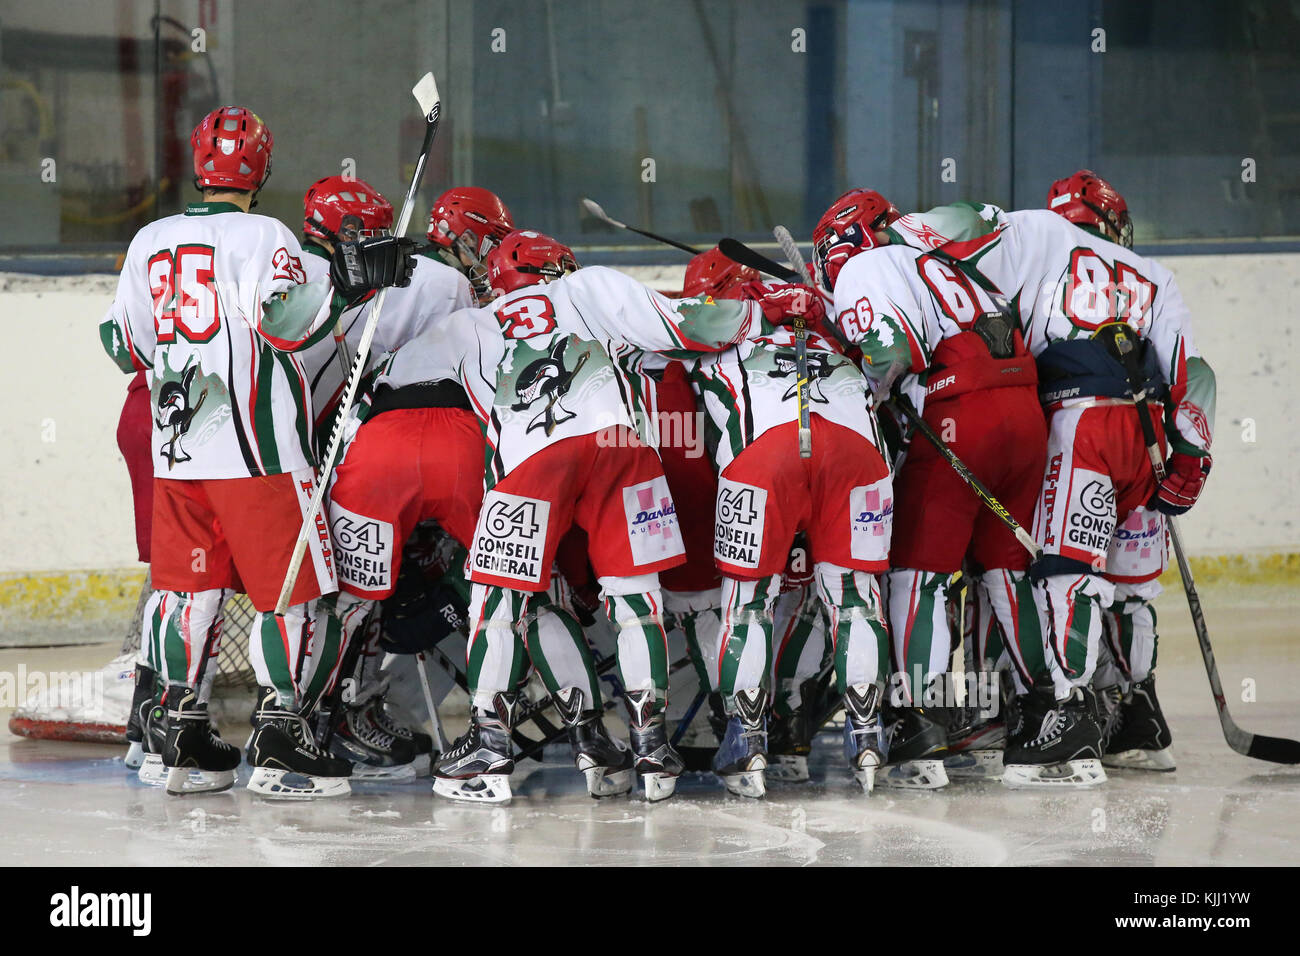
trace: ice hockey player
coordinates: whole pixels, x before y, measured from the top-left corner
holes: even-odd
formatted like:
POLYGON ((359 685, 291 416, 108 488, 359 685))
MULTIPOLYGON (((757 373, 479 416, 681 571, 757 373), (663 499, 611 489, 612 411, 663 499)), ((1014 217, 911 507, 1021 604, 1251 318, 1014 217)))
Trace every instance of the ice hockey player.
POLYGON ((519 666, 513 631, 530 595, 546 588, 558 539, 572 523, 586 530, 606 614, 618 633, 618 664, 626 697, 636 770, 651 801, 671 796, 683 765, 667 739, 663 713, 667 690, 667 658, 657 571, 681 563, 681 531, 651 436, 638 433, 653 389, 637 374, 631 352, 650 351, 673 355, 720 348, 743 337, 757 320, 758 306, 741 302, 666 298, 614 270, 595 267, 578 271, 570 250, 551 238, 527 231, 514 233, 488 256, 489 278, 503 296, 456 327, 460 341, 430 342, 430 349, 459 357, 462 381, 487 432, 491 454, 486 493, 470 558, 475 591, 470 659, 475 701, 470 731, 439 766, 435 792, 460 799, 508 799, 513 673, 519 666))
POLYGON ((759 798, 766 792, 766 715, 772 655, 773 612, 796 533, 804 531, 819 598, 829 613, 837 687, 846 708, 845 752, 856 781, 869 793, 885 756, 879 708, 888 667, 888 633, 879 589, 873 575, 887 567, 893 495, 890 470, 879 450, 880 442, 862 373, 818 331, 822 302, 811 287, 750 284, 736 291, 760 301, 767 324, 732 349, 699 358, 693 373, 702 393, 719 478, 713 556, 723 576, 719 687, 730 717, 713 765, 729 792, 759 798), (782 326, 798 315, 808 315, 806 400, 811 407, 811 459, 800 458, 798 436, 798 382, 794 331, 782 326))
MULTIPOLYGON (((881 245, 877 236, 900 214, 877 192, 855 188, 834 202, 820 220, 812 236, 822 282, 834 292, 835 320, 846 337, 861 348, 864 369, 878 395, 897 382, 906 386, 897 401, 914 404, 930 426, 1024 526, 1030 526, 1045 464, 1046 426, 1038 400, 1036 367, 1024 344, 1019 318, 1004 297, 974 269, 954 264, 942 253, 923 253, 904 245, 881 245)), ((948 672, 953 645, 948 595, 956 575, 968 559, 1005 635, 1022 693, 1043 668, 1042 639, 1028 569, 1031 556, 926 439, 917 434, 908 445, 898 476, 888 583, 889 617, 904 706, 893 710, 890 783, 931 789, 946 783, 947 715, 957 711, 948 672)), ((974 764, 949 761, 969 774, 998 776, 1002 769, 996 733, 971 727, 981 738, 974 764)))
POLYGON ((319 750, 297 706, 316 659, 304 659, 312 638, 315 599, 336 588, 329 534, 322 521, 292 592, 292 606, 282 619, 271 614, 314 481, 310 410, 304 374, 293 352, 332 328, 333 291, 349 297, 366 289, 405 282, 409 264, 403 245, 389 238, 349 245, 335 257, 331 279, 307 283, 297 239, 276 220, 247 212, 270 172, 272 135, 255 113, 238 107, 222 107, 205 116, 191 135, 196 185, 204 200, 142 229, 131 242, 113 305, 100 328, 104 347, 124 371, 151 369, 155 479, 151 556, 154 587, 160 591, 161 647, 155 654, 165 682, 166 734, 163 756, 169 793, 229 789, 241 755, 216 735, 206 714, 225 599, 245 589, 257 611, 249 652, 262 688, 247 753, 254 770, 249 789, 274 796, 286 796, 285 774, 307 777, 311 795, 348 791, 348 765, 319 750))
POLYGON ((444 263, 463 272, 469 279, 480 304, 486 304, 492 297, 485 264, 487 256, 515 226, 509 210, 495 193, 480 187, 453 187, 437 198, 431 209, 426 238, 434 247, 434 254, 444 263))
POLYGON ((1130 639, 1117 647, 1133 683, 1121 714, 1121 727, 1107 746, 1111 764, 1171 770, 1170 736, 1154 692, 1154 618, 1149 608, 1167 561, 1163 515, 1185 514, 1199 497, 1210 469, 1216 379, 1194 344, 1189 313, 1170 271, 1131 251, 1132 229, 1126 202, 1110 184, 1086 169, 1051 185, 1047 209, 1006 212, 991 206, 946 207, 892 225, 901 240, 925 245, 946 243, 948 253, 970 260, 1017 304, 1039 367, 1040 395, 1049 417, 1048 461, 1035 519, 1035 536, 1046 552, 1034 568, 1048 626, 1048 664, 1055 692, 1044 720, 1007 744, 1005 782, 1022 786, 1088 786, 1105 780, 1097 700, 1088 685, 1096 666, 1105 610, 1113 607, 1130 639), (1138 336, 1138 373, 1149 395, 1158 435, 1170 448, 1167 479, 1157 485, 1147 457, 1126 366, 1114 338, 1115 329, 1138 336))
MULTIPOLYGON (((354 661, 361 655, 347 651, 373 602, 392 595, 400 571, 401 549, 433 500, 445 492, 455 501, 466 496, 453 477, 449 488, 421 474, 430 462, 408 452, 419 447, 441 459, 446 441, 454 450, 456 433, 430 420, 450 411, 420 404, 429 400, 428 390, 412 389, 399 395, 389 390, 367 400, 367 424, 387 410, 395 414, 356 433, 335 470, 330 495, 330 521, 341 594, 323 601, 317 640, 338 641, 341 649, 330 659, 354 661)), ((321 701, 331 752, 353 762, 353 776, 384 779, 411 777, 428 762, 433 743, 427 735, 395 722, 386 711, 380 687, 360 687, 350 704, 331 692, 346 675, 337 670, 318 672, 307 697, 321 701)), ((365 180, 331 175, 315 182, 304 195, 304 268, 310 280, 328 274, 330 257, 337 243, 386 235, 394 222, 392 204, 365 180)), ((367 374, 378 367, 388 354, 455 311, 474 304, 469 282, 461 272, 427 256, 416 256, 408 286, 390 291, 372 340, 367 374)), ((343 359, 334 336, 306 348, 300 356, 312 389, 318 436, 327 434, 369 314, 371 295, 364 295, 341 314, 335 335, 343 334, 343 359)), ((482 453, 476 420, 469 414, 462 393, 459 402, 473 435, 469 454, 478 456, 469 479, 469 528, 477 514, 482 453)))

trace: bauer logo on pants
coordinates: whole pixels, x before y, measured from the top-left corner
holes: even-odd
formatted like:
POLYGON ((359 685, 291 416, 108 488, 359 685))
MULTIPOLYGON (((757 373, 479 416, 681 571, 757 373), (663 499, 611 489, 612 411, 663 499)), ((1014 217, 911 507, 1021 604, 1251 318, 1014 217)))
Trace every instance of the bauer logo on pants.
POLYGON ((638 565, 647 565, 684 553, 676 511, 665 477, 660 476, 648 481, 623 488, 623 501, 633 562, 638 565))
POLYGON ((477 572, 537 584, 541 582, 550 504, 546 501, 490 490, 485 496, 470 555, 471 574, 477 572))
POLYGON ((889 478, 871 485, 854 487, 849 495, 850 524, 850 552, 852 557, 859 560, 882 560, 887 558, 891 539, 893 512, 892 484, 889 478))
POLYGON ((757 568, 761 557, 767 495, 767 490, 720 477, 717 498, 714 553, 716 560, 744 568, 757 568))
POLYGON ((393 526, 389 523, 366 517, 335 504, 330 507, 331 524, 330 528, 335 547, 335 555, 339 579, 346 584, 364 591, 387 591, 392 587, 393 541, 393 526))

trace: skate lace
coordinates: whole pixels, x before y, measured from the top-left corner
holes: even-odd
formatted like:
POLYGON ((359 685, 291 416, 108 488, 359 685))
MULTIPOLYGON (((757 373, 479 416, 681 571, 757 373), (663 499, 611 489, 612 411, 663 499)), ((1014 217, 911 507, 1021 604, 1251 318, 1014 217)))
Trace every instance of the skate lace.
POLYGON ((348 726, 352 733, 363 742, 378 749, 389 750, 395 742, 394 736, 386 732, 372 720, 367 720, 365 712, 353 711, 348 714, 348 726))
POLYGON ((367 709, 367 716, 372 723, 386 733, 394 737, 410 740, 414 739, 410 730, 394 722, 386 713, 381 703, 376 701, 367 709))
POLYGON ((292 711, 276 711, 272 716, 281 723, 282 727, 298 747, 317 757, 324 758, 330 756, 317 743, 311 730, 305 718, 301 715, 292 711))
POLYGON ((1057 706, 1047 713, 1038 734, 1032 743, 1037 744, 1045 743, 1059 736, 1065 722, 1065 715, 1063 709, 1057 706))

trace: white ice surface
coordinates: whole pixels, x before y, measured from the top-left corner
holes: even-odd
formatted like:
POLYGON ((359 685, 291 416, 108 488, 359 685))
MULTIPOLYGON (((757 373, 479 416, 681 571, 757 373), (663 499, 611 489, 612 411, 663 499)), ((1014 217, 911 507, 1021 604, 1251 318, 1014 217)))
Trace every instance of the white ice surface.
MULTIPOLYGON (((309 804, 278 804, 254 798, 241 788, 222 795, 176 798, 140 785, 123 768, 118 747, 31 741, 0 735, 0 865, 169 865, 182 858, 190 865, 312 865, 785 864, 1202 865, 1300 863, 1300 767, 1276 767, 1233 754, 1223 741, 1179 593, 1161 600, 1162 641, 1158 688, 1175 735, 1178 769, 1170 774, 1112 771, 1109 782, 1097 790, 1062 793, 1010 792, 997 783, 955 783, 935 793, 880 791, 868 798, 856 790, 841 763, 838 740, 824 734, 817 742, 810 785, 771 785, 766 801, 754 802, 727 796, 712 776, 690 775, 668 803, 649 807, 639 799, 590 800, 577 773, 561 762, 523 764, 512 780, 517 798, 506 807, 460 806, 432 796, 426 779, 404 784, 355 784, 352 797, 309 804)), ((1214 595, 1206 600, 1230 707, 1244 728, 1300 738, 1300 643, 1295 638, 1293 605, 1214 595), (1242 681, 1254 679, 1256 702, 1242 702, 1242 681)), ((0 667, 12 667, 10 650, 0 667)))

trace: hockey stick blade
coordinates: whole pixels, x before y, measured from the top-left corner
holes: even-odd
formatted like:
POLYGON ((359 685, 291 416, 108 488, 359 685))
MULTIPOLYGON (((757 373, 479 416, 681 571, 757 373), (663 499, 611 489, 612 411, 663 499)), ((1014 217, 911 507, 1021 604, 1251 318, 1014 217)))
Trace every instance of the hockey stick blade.
MULTIPOLYGON (((386 287, 380 289, 368 314, 344 393, 339 405, 325 456, 318 469, 317 482, 299 533, 274 611, 277 617, 284 618, 306 553, 307 543, 323 507, 323 500, 339 449, 346 424, 368 357, 377 324, 388 291, 386 287)), ((412 92, 426 120, 426 129, 421 148, 394 232, 397 237, 403 237, 413 215, 416 196, 439 124, 441 104, 433 74, 429 72, 413 87, 412 92)), ((329 534, 326 526, 322 533, 329 534)))
POLYGON ((609 216, 600 205, 593 200, 583 197, 580 204, 593 216, 599 220, 615 228, 631 232, 689 253, 693 255, 699 254, 702 250, 671 238, 626 224, 609 216))
POLYGON ((779 264, 732 237, 723 237, 718 244, 719 250, 733 261, 784 281, 801 281, 805 278, 794 271, 779 264))

